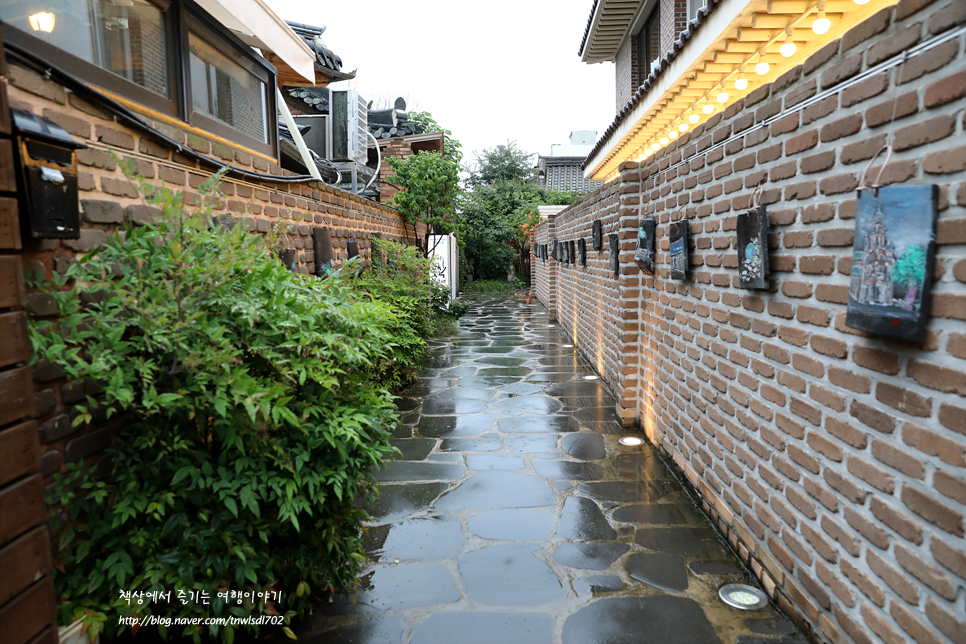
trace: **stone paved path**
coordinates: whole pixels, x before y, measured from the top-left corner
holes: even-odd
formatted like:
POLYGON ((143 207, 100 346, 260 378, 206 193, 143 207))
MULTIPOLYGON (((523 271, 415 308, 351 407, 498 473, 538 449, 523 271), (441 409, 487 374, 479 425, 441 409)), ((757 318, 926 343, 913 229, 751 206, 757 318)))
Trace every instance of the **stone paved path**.
POLYGON ((399 402, 400 421, 394 443, 403 455, 378 474, 382 487, 368 549, 374 561, 356 597, 336 600, 303 631, 300 640, 309 644, 606 644, 647 642, 674 644, 804 644, 804 638, 772 608, 741 612, 717 600, 719 586, 750 579, 651 448, 622 446, 612 397, 539 304, 528 305, 514 296, 480 296, 460 324, 458 336, 433 343, 432 356, 416 383, 399 402))

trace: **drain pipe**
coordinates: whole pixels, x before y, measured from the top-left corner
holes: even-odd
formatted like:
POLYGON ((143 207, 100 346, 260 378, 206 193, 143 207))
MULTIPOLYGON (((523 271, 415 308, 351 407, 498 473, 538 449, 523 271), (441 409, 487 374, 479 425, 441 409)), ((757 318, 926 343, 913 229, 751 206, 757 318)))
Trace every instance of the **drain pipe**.
POLYGON ((321 175, 311 156, 302 136, 286 103, 280 89, 276 85, 277 101, 279 110, 285 123, 289 130, 305 164, 310 174, 319 181, 323 182, 321 175))

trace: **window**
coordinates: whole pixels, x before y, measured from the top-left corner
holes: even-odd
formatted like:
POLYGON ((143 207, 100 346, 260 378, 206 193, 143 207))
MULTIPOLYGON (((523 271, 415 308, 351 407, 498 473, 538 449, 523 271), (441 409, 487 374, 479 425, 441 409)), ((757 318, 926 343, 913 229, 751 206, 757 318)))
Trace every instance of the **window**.
POLYGON ((651 66, 661 55, 660 42, 661 24, 659 6, 655 6, 645 21, 643 27, 637 36, 638 60, 638 66, 640 73, 640 80, 643 81, 650 74, 651 66))
POLYGON ((275 156, 275 119, 274 68, 189 0, 0 0, 0 19, 16 29, 7 30, 7 38, 51 61, 82 79, 145 106, 170 115, 252 149, 275 156))

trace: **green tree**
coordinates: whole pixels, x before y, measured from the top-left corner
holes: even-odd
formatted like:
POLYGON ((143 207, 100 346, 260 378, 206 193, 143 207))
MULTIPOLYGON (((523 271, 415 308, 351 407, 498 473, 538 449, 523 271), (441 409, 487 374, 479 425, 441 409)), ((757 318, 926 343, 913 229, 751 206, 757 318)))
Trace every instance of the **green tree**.
POLYGON ((428 111, 415 111, 408 114, 408 118, 415 126, 415 134, 421 134, 440 131, 444 133, 444 156, 458 164, 462 162, 462 146, 459 140, 454 138, 451 131, 442 127, 432 116, 428 111))
POLYGON ((525 274, 529 273, 529 235, 533 227, 539 220, 537 205, 565 205, 574 202, 576 195, 546 190, 539 185, 533 165, 533 155, 520 150, 512 140, 477 154, 466 182, 469 190, 460 203, 464 246, 460 270, 467 279, 504 279, 518 271, 525 274))
POLYGON ((926 267, 926 257, 924 249, 920 246, 907 246, 905 252, 896 261, 892 270, 891 277, 894 284, 903 285, 907 288, 910 281, 914 282, 918 291, 922 282, 926 267))
POLYGON ((425 224, 425 232, 419 248, 426 257, 431 251, 429 240, 432 233, 447 234, 457 230, 458 223, 454 204, 460 193, 459 180, 459 166, 457 162, 436 152, 424 152, 407 157, 389 159, 389 164, 395 174, 388 179, 401 187, 401 191, 396 194, 390 202, 413 228, 415 234, 419 223, 425 224))

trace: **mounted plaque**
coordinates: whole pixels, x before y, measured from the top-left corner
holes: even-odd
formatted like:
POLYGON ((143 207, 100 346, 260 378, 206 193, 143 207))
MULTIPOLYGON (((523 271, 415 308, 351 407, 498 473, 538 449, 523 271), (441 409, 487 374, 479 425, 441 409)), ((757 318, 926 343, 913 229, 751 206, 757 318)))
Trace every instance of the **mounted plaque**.
POLYGON ((619 256, 619 240, 618 235, 613 233, 608 236, 610 255, 610 268, 614 275, 618 276, 620 271, 619 256))
POLYGON ((915 341, 921 340, 927 324, 930 308, 931 281, 934 269, 938 192, 937 185, 899 186, 860 190, 858 195, 846 326, 881 335, 915 341))
POLYGON ((568 244, 569 248, 568 249, 569 254, 568 256, 571 264, 576 264, 577 260, 576 251, 576 245, 575 241, 571 240, 568 244))
POLYGON ((635 251, 635 263, 644 271, 649 274, 653 274, 654 268, 656 222, 652 215, 640 220, 638 231, 637 247, 635 251))
POLYGON ((348 259, 352 259, 358 256, 359 253, 357 241, 354 236, 350 236, 347 242, 347 253, 348 259))
POLYGON ((554 260, 560 261, 560 247, 557 239, 555 237, 552 241, 551 255, 554 260))
POLYGON ((602 229, 602 224, 600 220, 595 220, 593 223, 593 249, 600 252, 603 248, 602 229))
POLYGON ((579 259, 580 266, 586 266, 586 244, 584 239, 580 238, 577 242, 577 247, 579 259))
POLYGON ((748 211, 737 216, 737 241, 740 287, 746 289, 766 289, 769 285, 769 261, 767 236, 769 227, 769 221, 765 205, 761 205, 756 209, 748 211))
POLYGON ((670 246, 670 257, 671 279, 687 279, 688 267, 689 239, 689 226, 687 221, 671 223, 670 228, 669 236, 670 246))

